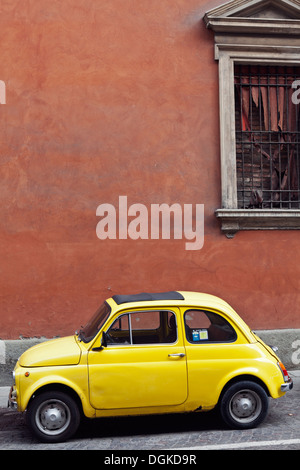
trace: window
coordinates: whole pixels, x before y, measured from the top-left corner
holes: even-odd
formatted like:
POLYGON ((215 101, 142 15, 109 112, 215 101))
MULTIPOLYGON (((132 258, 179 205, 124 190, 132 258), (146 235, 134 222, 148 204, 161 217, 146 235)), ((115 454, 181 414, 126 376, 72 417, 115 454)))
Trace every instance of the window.
POLYGON ((122 345, 130 344, 134 345, 141 344, 174 343, 177 339, 177 335, 176 318, 174 313, 169 311, 145 311, 141 312, 137 312, 120 315, 105 334, 107 345, 124 344, 122 345))
POLYGON ((249 65, 235 65, 234 71, 235 93, 236 150, 237 172, 237 193, 238 207, 243 209, 252 208, 300 208, 300 138, 299 105, 293 98, 295 91, 293 85, 300 77, 300 67, 294 67, 249 65))
POLYGON ((205 342, 231 342, 236 340, 237 336, 235 331, 228 321, 218 314, 212 312, 197 310, 188 310, 184 316, 186 337, 189 342, 195 344, 195 343, 199 344, 205 342))
POLYGON ((105 301, 98 309, 92 317, 85 326, 80 329, 78 336, 79 340, 81 340, 86 343, 91 341, 100 330, 111 313, 111 308, 105 301))
POLYGON ((239 230, 249 230, 300 229, 299 106, 291 101, 291 96, 295 91, 291 84, 299 79, 300 61, 300 3, 283 0, 264 2, 260 0, 231 0, 205 13, 204 20, 207 27, 213 29, 215 36, 215 58, 218 62, 219 74, 220 149, 221 165, 221 207, 214 212, 220 222, 222 232, 231 239, 239 230))
POLYGON ((129 320, 129 316, 130 315, 126 314, 118 317, 112 325, 109 330, 106 334, 106 341, 108 345, 111 344, 130 344, 131 342, 130 337, 129 320))

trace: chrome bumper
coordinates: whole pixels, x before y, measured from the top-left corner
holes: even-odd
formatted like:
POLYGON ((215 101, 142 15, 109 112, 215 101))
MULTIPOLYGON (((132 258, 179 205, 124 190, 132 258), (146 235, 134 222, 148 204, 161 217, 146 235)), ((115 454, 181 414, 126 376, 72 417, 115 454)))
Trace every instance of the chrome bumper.
POLYGON ((289 381, 281 385, 281 390, 282 392, 286 392, 290 390, 292 390, 293 386, 293 382, 292 379, 289 379, 289 381))
POLYGON ((12 386, 9 393, 8 402, 8 407, 14 410, 17 410, 18 405, 16 400, 17 392, 14 386, 12 386))

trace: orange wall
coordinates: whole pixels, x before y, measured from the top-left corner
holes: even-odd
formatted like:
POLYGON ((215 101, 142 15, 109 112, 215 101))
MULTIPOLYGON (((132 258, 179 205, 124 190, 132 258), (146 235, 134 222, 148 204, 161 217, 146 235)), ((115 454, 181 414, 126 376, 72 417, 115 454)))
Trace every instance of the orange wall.
POLYGON ((136 293, 141 291, 188 290, 204 291, 224 297, 253 328, 277 328, 300 327, 300 293, 299 232, 241 232, 231 241, 221 234, 213 211, 220 206, 220 183, 218 105, 218 64, 214 61, 213 34, 205 29, 202 18, 206 11, 218 5, 221 1, 185 0, 115 0, 105 1, 83 0, 25 0, 21 2, 1 2, 0 7, 1 64, 0 77, 6 84, 6 105, 0 105, 0 179, 1 183, 0 256, 0 339, 43 335, 47 337, 69 334, 86 321, 102 300, 116 293, 136 293), (96 236, 96 208, 101 202, 117 205, 119 195, 128 195, 128 204, 141 203, 149 207, 151 203, 205 204, 205 244, 200 251, 185 251, 183 240, 99 240, 96 236))

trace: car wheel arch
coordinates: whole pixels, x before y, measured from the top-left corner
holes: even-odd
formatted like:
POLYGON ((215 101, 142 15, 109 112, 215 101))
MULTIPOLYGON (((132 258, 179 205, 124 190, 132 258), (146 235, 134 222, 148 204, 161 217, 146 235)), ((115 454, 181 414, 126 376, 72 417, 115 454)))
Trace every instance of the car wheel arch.
POLYGON ((220 393, 218 402, 220 402, 222 398, 222 397, 228 388, 232 386, 233 384, 244 381, 251 381, 259 385, 263 388, 269 398, 271 396, 270 392, 265 382, 255 375, 249 374, 242 374, 232 378, 228 381, 225 384, 222 388, 221 393, 220 393))
POLYGON ((30 405, 30 404, 34 399, 36 397, 40 395, 45 392, 52 392, 50 391, 57 392, 63 392, 70 396, 76 402, 81 413, 83 412, 83 408, 81 399, 77 392, 71 387, 67 385, 60 383, 52 383, 50 384, 46 384, 40 387, 34 391, 29 400, 27 405, 27 409, 30 405))

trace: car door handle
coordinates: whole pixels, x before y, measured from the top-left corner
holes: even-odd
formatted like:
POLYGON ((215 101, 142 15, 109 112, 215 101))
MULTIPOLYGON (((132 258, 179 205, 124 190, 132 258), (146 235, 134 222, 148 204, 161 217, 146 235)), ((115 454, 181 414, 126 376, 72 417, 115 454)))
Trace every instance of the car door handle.
POLYGON ((173 354, 169 354, 168 357, 185 357, 185 354, 183 353, 177 353, 173 354))

